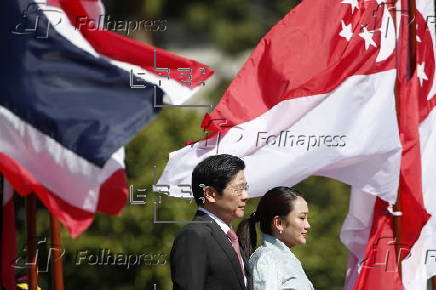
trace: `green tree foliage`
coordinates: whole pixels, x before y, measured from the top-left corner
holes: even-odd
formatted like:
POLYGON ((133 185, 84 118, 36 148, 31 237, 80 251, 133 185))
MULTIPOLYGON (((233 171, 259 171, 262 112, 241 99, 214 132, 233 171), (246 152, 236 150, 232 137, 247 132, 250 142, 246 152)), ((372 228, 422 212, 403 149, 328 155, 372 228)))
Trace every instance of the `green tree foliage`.
POLYGON ((183 11, 183 19, 191 30, 208 34, 209 40, 223 51, 230 54, 236 54, 247 49, 253 48, 264 34, 282 17, 292 8, 301 1, 289 1, 263 1, 241 0, 218 0, 216 1, 190 1, 183 11))
MULTIPOLYGON (((212 0, 208 1, 200 0, 174 1, 156 0, 138 0, 129 2, 107 1, 108 12, 116 19, 120 18, 151 19, 163 18, 168 20, 168 34, 174 36, 171 31, 177 31, 184 34, 183 37, 190 39, 195 35, 195 41, 210 45, 218 48, 223 52, 231 55, 235 55, 248 49, 252 49, 269 29, 291 9, 298 4, 301 0, 292 0, 288 1, 276 0, 212 0)), ((156 32, 153 38, 158 46, 165 46, 165 37, 156 32)))

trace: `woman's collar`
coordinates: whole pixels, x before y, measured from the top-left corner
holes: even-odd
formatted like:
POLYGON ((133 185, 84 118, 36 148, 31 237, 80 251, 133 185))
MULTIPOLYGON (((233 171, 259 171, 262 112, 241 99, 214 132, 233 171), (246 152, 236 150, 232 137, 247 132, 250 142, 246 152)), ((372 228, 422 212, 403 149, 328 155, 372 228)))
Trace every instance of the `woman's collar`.
POLYGON ((266 245, 266 246, 270 246, 275 247, 282 251, 288 252, 294 255, 290 249, 281 241, 277 238, 273 236, 263 233, 262 232, 263 238, 263 240, 266 245))

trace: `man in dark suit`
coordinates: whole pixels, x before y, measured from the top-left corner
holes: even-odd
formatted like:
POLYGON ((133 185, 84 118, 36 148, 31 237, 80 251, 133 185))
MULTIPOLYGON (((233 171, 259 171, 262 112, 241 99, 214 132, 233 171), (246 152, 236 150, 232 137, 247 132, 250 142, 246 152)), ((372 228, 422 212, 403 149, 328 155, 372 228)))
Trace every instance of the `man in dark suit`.
POLYGON ((214 289, 229 290, 240 290, 251 289, 247 261, 241 256, 237 237, 230 224, 233 219, 241 219, 244 214, 245 203, 248 198, 248 187, 244 174, 245 164, 239 157, 223 154, 208 157, 197 165, 192 174, 192 191, 199 208, 194 217, 193 222, 183 228, 174 241, 170 256, 171 274, 174 289, 193 290, 210 290, 214 289))

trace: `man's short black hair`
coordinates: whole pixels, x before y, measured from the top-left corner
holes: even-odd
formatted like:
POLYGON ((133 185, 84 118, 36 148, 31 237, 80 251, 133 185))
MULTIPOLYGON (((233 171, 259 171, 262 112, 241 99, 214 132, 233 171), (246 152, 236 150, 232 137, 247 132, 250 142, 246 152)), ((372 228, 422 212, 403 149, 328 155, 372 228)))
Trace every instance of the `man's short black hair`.
POLYGON ((221 154, 208 157, 204 160, 197 164, 192 173, 192 190, 196 203, 200 206, 205 202, 199 198, 204 196, 204 191, 201 185, 214 187, 220 195, 227 185, 238 173, 240 171, 245 169, 245 164, 243 160, 238 157, 226 154, 221 154))

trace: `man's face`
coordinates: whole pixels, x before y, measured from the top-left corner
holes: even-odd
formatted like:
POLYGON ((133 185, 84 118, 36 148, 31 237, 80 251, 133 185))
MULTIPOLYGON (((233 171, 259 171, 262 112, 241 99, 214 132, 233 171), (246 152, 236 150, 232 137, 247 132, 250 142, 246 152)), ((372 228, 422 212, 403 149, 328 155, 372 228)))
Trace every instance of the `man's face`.
POLYGON ((215 214, 225 222, 229 224, 233 219, 239 219, 243 218, 246 201, 248 200, 247 183, 244 175, 244 171, 241 169, 227 185, 223 190, 221 195, 219 194, 215 194, 215 202, 211 204, 214 208, 215 214))

